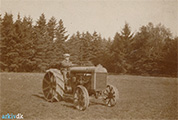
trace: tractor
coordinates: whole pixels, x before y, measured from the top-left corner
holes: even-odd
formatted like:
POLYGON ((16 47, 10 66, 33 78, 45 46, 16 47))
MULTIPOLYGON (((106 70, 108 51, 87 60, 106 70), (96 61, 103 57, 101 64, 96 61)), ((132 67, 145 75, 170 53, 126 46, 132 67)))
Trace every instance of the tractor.
POLYGON ((44 76, 43 82, 42 85, 42 89, 44 94, 44 98, 48 101, 51 102, 64 100, 66 96, 71 96, 74 104, 75 108, 79 110, 85 110, 89 105, 90 98, 93 96, 97 99, 102 99, 106 106, 114 106, 116 103, 117 98, 118 100, 118 91, 114 86, 110 85, 107 84, 107 77, 108 73, 107 70, 100 64, 96 66, 75 66, 70 68, 68 74, 67 73, 68 81, 67 86, 64 82, 63 76, 60 70, 58 69, 51 69, 47 70, 44 76))

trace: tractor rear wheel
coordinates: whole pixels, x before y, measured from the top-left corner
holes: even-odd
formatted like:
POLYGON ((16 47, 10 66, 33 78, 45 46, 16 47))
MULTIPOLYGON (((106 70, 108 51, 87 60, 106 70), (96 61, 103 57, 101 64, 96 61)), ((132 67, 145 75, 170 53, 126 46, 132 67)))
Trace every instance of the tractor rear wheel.
POLYGON ((74 99, 74 103, 75 107, 79 110, 84 110, 88 107, 89 103, 89 97, 87 89, 83 86, 82 85, 78 85, 76 89, 75 88, 74 99))
POLYGON ((57 88, 58 86, 57 85, 56 78, 52 72, 47 72, 44 77, 43 82, 42 89, 44 94, 44 98, 49 102, 53 102, 57 100, 58 102, 61 98, 61 97, 57 92, 57 88))

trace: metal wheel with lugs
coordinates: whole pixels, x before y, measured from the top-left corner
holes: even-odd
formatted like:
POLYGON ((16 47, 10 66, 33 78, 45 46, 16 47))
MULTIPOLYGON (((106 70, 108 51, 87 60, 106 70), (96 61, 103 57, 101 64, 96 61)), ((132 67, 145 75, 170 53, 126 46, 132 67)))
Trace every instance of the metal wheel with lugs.
POLYGON ((104 101, 106 105, 110 107, 115 105, 117 100, 119 97, 118 91, 115 87, 111 85, 107 85, 107 87, 103 92, 103 97, 104 95, 103 100, 104 101))
POLYGON ((75 107, 79 110, 84 110, 88 107, 89 103, 89 97, 87 89, 83 86, 82 85, 78 85, 75 91, 74 96, 74 103, 75 107))
POLYGON ((43 81, 42 89, 44 94, 44 98, 48 101, 50 102, 59 101, 62 99, 64 91, 64 85, 63 78, 60 72, 60 71, 53 69, 49 70, 48 70, 45 75, 43 81))

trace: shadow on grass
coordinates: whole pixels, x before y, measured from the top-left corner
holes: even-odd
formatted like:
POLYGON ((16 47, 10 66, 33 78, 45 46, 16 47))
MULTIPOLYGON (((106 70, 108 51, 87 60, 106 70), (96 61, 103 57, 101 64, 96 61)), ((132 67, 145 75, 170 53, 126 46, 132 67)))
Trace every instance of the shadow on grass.
POLYGON ((90 102, 90 106, 98 105, 107 106, 106 104, 97 102, 91 101, 90 102))
POLYGON ((68 103, 73 103, 73 98, 65 98, 62 100, 68 103))
POLYGON ((66 103, 65 104, 61 104, 62 106, 74 109, 76 109, 73 103, 73 98, 71 97, 66 97, 62 100, 66 103), (70 103, 70 104, 69 105, 69 103, 70 103))
POLYGON ((76 109, 74 105, 72 104, 73 105, 66 104, 62 104, 62 106, 74 109, 76 109))
POLYGON ((42 99, 42 100, 46 101, 46 99, 45 99, 43 94, 41 92, 38 94, 32 94, 32 96, 42 99))
MULTIPOLYGON (((32 94, 32 96, 39 98, 46 101, 46 100, 42 92, 37 93, 39 94, 32 94)), ((73 98, 66 97, 64 98, 62 99, 64 100, 60 100, 68 103, 73 103, 73 98)), ((54 101, 52 102, 56 102, 58 101, 54 101)))
MULTIPOLYGON (((69 97, 63 99, 63 101, 66 102, 64 104, 60 104, 65 107, 71 108, 77 110, 75 107, 73 103, 73 98, 69 97)), ((95 101, 92 100, 90 100, 89 106, 96 106, 97 105, 97 106, 108 106, 105 104, 104 103, 98 102, 96 98, 95 101), (96 101, 97 101, 97 102, 96 101)))
MULTIPOLYGON (((64 103, 61 104, 62 106, 74 109, 76 109, 73 103, 73 98, 71 97, 64 97, 62 101, 66 102, 63 104, 64 103)), ((97 105, 106 106, 106 104, 99 102, 97 100, 97 103, 95 99, 95 101, 91 100, 90 101, 89 106, 96 106, 97 105)), ((42 100, 47 102, 45 98, 44 97, 43 93, 39 92, 38 94, 32 94, 32 96, 36 97, 42 100)), ((52 102, 56 102, 58 101, 54 101, 52 102)))

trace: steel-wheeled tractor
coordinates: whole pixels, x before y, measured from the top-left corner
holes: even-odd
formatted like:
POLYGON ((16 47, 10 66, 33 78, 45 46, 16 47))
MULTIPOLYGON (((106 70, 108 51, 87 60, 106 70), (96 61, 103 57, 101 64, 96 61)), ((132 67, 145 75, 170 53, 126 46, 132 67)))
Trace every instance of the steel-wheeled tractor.
POLYGON ((85 110, 89 105, 89 101, 92 96, 93 96, 97 99, 103 99, 103 102, 108 106, 114 106, 116 103, 117 98, 118 100, 118 93, 117 89, 113 86, 107 84, 107 71, 103 66, 99 65, 95 66, 85 66, 71 67, 68 72, 67 76, 68 80, 67 84, 64 84, 64 81, 63 76, 61 71, 57 69, 51 69, 47 70, 45 75, 43 81, 42 89, 44 94, 45 99, 50 102, 59 101, 65 99, 65 96, 72 96, 73 102, 76 108, 80 110, 85 110))

